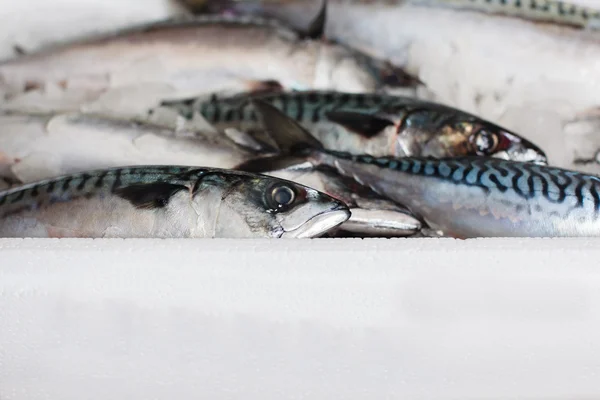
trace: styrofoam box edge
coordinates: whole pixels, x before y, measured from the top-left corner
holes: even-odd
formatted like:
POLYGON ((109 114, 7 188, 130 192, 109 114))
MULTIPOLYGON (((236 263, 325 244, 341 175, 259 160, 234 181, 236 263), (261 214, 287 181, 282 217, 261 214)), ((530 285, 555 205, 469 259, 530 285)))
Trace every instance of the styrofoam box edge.
POLYGON ((170 240, 0 239, 0 399, 5 399, 208 398, 353 398, 362 399, 385 398, 600 398, 600 269, 598 265, 600 239, 486 239, 465 241, 446 239, 190 240, 170 240))

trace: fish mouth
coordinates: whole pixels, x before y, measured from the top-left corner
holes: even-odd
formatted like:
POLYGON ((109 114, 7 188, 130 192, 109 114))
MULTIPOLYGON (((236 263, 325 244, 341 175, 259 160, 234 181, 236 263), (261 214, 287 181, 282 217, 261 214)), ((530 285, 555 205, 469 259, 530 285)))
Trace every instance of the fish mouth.
POLYGON ((535 150, 519 146, 518 148, 498 152, 494 154, 494 158, 498 158, 513 161, 531 163, 541 165, 548 165, 548 161, 546 156, 542 153, 540 153, 535 150))
POLYGON ((502 131, 502 135, 506 143, 491 156, 505 160, 531 163, 541 165, 548 165, 548 159, 544 151, 530 141, 506 131, 502 131))
POLYGON ((340 225, 351 217, 351 213, 345 206, 341 205, 331 210, 325 211, 316 215, 297 228, 289 231, 285 231, 281 236, 281 238, 311 238, 319 236, 340 225))
POLYGON ((414 234, 421 230, 422 224, 420 221, 413 217, 404 213, 390 210, 373 210, 357 208, 352 208, 350 219, 342 224, 342 229, 349 232, 373 236, 398 237, 403 237, 414 234))
POLYGON ((541 165, 548 165, 548 160, 543 150, 531 142, 525 139, 507 132, 503 132, 503 134, 512 144, 506 149, 497 153, 496 157, 514 161, 524 162, 528 162, 541 165))

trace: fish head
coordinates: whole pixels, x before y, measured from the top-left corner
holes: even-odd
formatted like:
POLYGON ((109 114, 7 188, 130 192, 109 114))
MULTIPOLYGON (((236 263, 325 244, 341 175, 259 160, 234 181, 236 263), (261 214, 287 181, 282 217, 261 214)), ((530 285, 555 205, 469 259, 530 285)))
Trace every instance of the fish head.
POLYGON ((348 220, 351 214, 347 206, 342 202, 330 196, 309 187, 274 177, 242 173, 240 172, 236 181, 222 193, 219 214, 219 225, 235 224, 244 237, 297 238, 310 238, 320 236, 348 220))
POLYGON ((520 136, 492 123, 480 120, 461 122, 455 126, 469 142, 467 147, 471 155, 492 157, 515 161, 543 164, 547 163, 546 155, 538 146, 520 136))
POLYGON ((248 172, 265 174, 274 177, 295 182, 314 189, 340 200, 350 208, 355 205, 354 197, 360 190, 362 186, 351 179, 343 177, 330 168, 323 166, 318 167, 307 157, 297 157, 283 154, 274 156, 258 157, 253 159, 247 160, 235 168, 248 172))
POLYGON ((426 107, 410 113, 403 119, 397 123, 398 129, 395 152, 395 156, 427 156, 439 158, 450 157, 473 156, 494 157, 508 160, 543 164, 547 163, 546 155, 538 146, 518 135, 490 122, 454 109, 442 107, 437 105, 430 108, 426 107))
POLYGON ((351 215, 349 219, 340 225, 340 230, 336 232, 336 236, 341 233, 345 235, 349 233, 365 236, 403 237, 417 233, 422 227, 421 221, 406 209, 386 199, 382 198, 367 187, 360 184, 353 179, 341 175, 331 168, 323 166, 316 167, 310 161, 292 157, 287 159, 282 155, 270 157, 264 157, 246 161, 237 167, 245 171, 264 173, 268 175, 297 182, 319 190, 331 196, 341 200, 351 209, 351 215))

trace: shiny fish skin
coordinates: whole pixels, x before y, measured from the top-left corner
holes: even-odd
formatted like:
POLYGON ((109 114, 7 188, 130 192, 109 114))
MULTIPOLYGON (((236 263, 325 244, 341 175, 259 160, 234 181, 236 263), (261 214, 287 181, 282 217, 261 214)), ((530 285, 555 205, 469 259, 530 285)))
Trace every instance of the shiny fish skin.
MULTIPOLYGON (((36 115, 20 113, 0 115, 0 190, 57 176, 104 168, 112 168, 124 165, 201 165, 214 168, 232 168, 241 163, 257 156, 253 153, 245 151, 221 134, 202 131, 180 130, 105 116, 76 113, 56 115, 36 115)), ((406 236, 417 232, 421 225, 413 216, 366 190, 369 198, 335 177, 316 170, 266 170, 256 172, 293 181, 313 188, 339 199, 367 217, 371 215, 382 221, 376 211, 387 211, 383 216, 388 218, 389 225, 378 223, 377 231, 388 236, 406 236)), ((358 223, 352 222, 353 229, 368 228, 369 224, 365 217, 358 223)))
POLYGON ((107 237, 130 238, 201 238, 205 237, 242 238, 312 237, 321 235, 348 219, 350 214, 346 206, 331 197, 295 183, 274 178, 226 170, 172 166, 145 166, 93 171, 43 181, 0 193, 0 237, 83 237, 94 238, 107 237), (295 193, 284 205, 274 196, 282 191, 295 193))
MULTIPOLYGON (((578 5, 573 2, 545 0, 527 0, 513 1, 495 0, 491 1, 485 0, 437 0, 438 5, 446 3, 451 7, 476 10, 484 13, 497 14, 516 17, 534 21, 555 23, 555 24, 571 26, 583 29, 600 29, 600 11, 589 7, 578 5)), ((424 0, 433 2, 435 0, 424 0)))
POLYGON ((319 163, 335 166, 339 172, 367 185, 377 192, 404 205, 423 218, 434 229, 439 229, 447 235, 463 238, 484 237, 577 237, 600 236, 600 178, 571 171, 525 163, 494 159, 472 158, 461 158, 442 160, 411 158, 396 159, 365 156, 353 156, 337 153, 319 157, 319 163))
MULTIPOLYGON (((573 160, 564 153, 564 135, 563 124, 582 112, 600 105, 600 36, 598 11, 579 7, 573 8, 567 3, 523 0, 519 11, 515 1, 485 0, 445 1, 441 0, 363 1, 329 0, 326 36, 378 58, 389 60, 423 82, 427 90, 418 94, 421 98, 453 106, 492 121, 513 131, 527 134, 528 139, 544 148, 550 163, 563 168, 571 168, 573 160), (585 28, 577 27, 563 17, 571 18, 571 10, 581 17, 588 16, 585 28), (541 19, 530 16, 532 9, 550 17, 541 19), (560 15, 559 4, 566 11, 568 15, 560 15)), ((289 1, 284 5, 274 2, 260 6, 253 2, 255 12, 266 11, 270 15, 295 19, 301 14, 314 15, 321 0, 309 1, 289 1)))
POLYGON ((462 238, 483 237, 555 237, 600 236, 600 178, 572 171, 528 163, 480 157, 461 157, 438 160, 429 158, 406 157, 402 158, 355 155, 323 149, 307 130, 273 106, 263 101, 254 101, 262 120, 285 157, 289 154, 303 155, 317 166, 328 166, 366 186, 383 196, 405 206, 415 214, 421 216, 432 229, 441 231, 446 235, 462 238))
POLYGON ((248 159, 251 155, 221 135, 199 132, 183 131, 106 116, 78 113, 51 115, 41 115, 21 113, 0 114, 0 177, 24 183, 28 183, 57 176, 89 170, 118 167, 125 165, 200 165, 217 168, 229 168, 248 159))
POLYGON ((260 173, 296 182, 315 189, 340 200, 349 207, 352 214, 349 219, 340 226, 341 233, 337 232, 334 236, 345 235, 348 231, 364 236, 391 237, 405 237, 414 235, 420 232, 423 227, 422 221, 406 209, 378 195, 365 186, 356 183, 353 179, 344 177, 326 169, 315 168, 307 163, 281 169, 273 169, 266 165, 264 169, 250 170, 250 172, 260 173))
POLYGON ((7 100, 4 108, 44 111, 76 111, 83 107, 97 112, 114 111, 130 115, 140 113, 164 99, 176 99, 218 91, 229 92, 264 89, 263 85, 277 83, 284 87, 297 89, 332 88, 353 91, 374 91, 379 85, 377 76, 343 47, 318 41, 304 40, 298 34, 273 20, 254 17, 204 16, 188 20, 177 20, 136 27, 114 34, 59 46, 0 63, 0 88, 7 100))
POLYGON ((438 158, 471 155, 492 156, 520 161, 546 163, 545 154, 539 147, 508 130, 470 114, 439 104, 421 101, 410 98, 378 94, 360 94, 324 91, 311 91, 268 94, 237 95, 232 97, 191 100, 179 102, 163 103, 163 107, 170 108, 185 118, 192 119, 197 112, 209 123, 219 130, 234 129, 251 133, 266 142, 270 142, 251 102, 255 98, 265 101, 281 110, 307 128, 326 148, 358 154, 365 153, 375 156, 429 156, 438 158), (478 148, 480 141, 487 138, 490 147, 478 148))

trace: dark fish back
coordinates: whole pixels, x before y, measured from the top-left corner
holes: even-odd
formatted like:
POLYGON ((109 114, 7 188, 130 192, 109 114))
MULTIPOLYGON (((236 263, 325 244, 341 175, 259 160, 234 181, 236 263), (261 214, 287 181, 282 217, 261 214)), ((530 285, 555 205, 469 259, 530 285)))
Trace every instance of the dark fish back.
POLYGON ((542 198, 552 203, 559 204, 565 203, 567 199, 577 198, 576 207, 581 208, 587 205, 592 205, 596 214, 600 211, 600 178, 596 176, 583 174, 579 172, 527 163, 490 158, 474 157, 466 157, 441 159, 409 157, 411 158, 373 157, 365 155, 352 155, 347 153, 326 151, 326 153, 355 162, 376 165, 382 168, 396 170, 408 174, 434 178, 457 185, 478 187, 487 193, 494 191, 515 195, 525 200, 538 199, 542 198))
POLYGON ((79 198, 86 198, 116 195, 131 200, 122 194, 132 193, 127 188, 141 185, 160 184, 166 184, 178 186, 185 186, 196 180, 200 179, 211 169, 206 169, 190 167, 158 166, 154 167, 141 167, 119 168, 76 174, 48 180, 11 189, 0 194, 0 218, 24 210, 34 210, 44 205, 69 201, 79 198))

